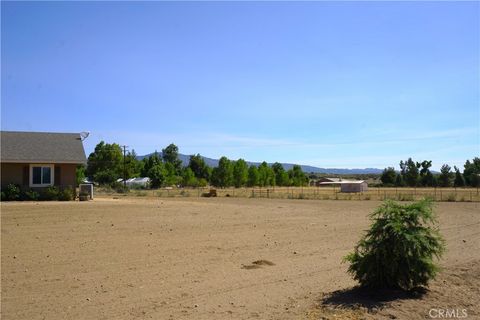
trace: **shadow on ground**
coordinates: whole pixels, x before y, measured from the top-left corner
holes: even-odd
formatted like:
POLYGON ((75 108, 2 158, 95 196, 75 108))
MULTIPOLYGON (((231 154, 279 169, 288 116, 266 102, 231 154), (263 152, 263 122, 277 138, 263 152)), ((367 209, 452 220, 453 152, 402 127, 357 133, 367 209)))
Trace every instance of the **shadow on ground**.
POLYGON ((374 312, 394 301, 404 300, 421 299, 428 291, 426 288, 420 288, 409 291, 396 290, 392 289, 376 290, 359 287, 354 287, 348 289, 340 290, 330 293, 320 299, 319 303, 326 307, 348 309, 363 309, 370 312, 374 312))

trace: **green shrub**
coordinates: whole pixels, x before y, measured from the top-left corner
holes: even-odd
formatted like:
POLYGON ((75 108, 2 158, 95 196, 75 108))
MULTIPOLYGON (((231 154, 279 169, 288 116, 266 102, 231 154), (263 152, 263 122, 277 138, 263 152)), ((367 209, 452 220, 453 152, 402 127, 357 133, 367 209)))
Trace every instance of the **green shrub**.
POLYGON ((71 201, 75 199, 76 197, 76 192, 70 187, 68 187, 58 192, 58 200, 63 201, 71 201))
POLYGON ((198 179, 198 181, 197 186, 200 187, 206 187, 208 185, 208 181, 206 179, 202 178, 198 179))
POLYGON ((5 201, 6 200, 6 196, 4 192, 2 190, 0 193, 0 201, 5 201))
POLYGON ((59 191, 56 187, 52 186, 50 186, 44 190, 40 197, 43 200, 48 200, 46 201, 53 200, 58 200, 59 195, 59 191))
POLYGON ((2 200, 7 201, 13 201, 20 200, 21 192, 19 186, 18 186, 14 184, 8 184, 4 191, 3 190, 3 195, 2 200))
POLYGON ((41 195, 37 192, 33 190, 29 190, 25 191, 23 196, 24 200, 35 201, 39 200, 40 196, 41 195))
POLYGON ((372 223, 370 228, 357 245, 353 252, 345 257, 345 261, 350 263, 348 271, 352 274, 355 280, 359 281, 361 286, 375 288, 398 288, 407 290, 419 286, 427 285, 428 281, 436 276, 438 268, 433 261, 434 257, 439 258, 445 250, 445 244, 443 239, 436 228, 436 220, 432 208, 432 202, 428 200, 423 200, 407 205, 402 205, 388 199, 374 212, 370 216, 372 223))

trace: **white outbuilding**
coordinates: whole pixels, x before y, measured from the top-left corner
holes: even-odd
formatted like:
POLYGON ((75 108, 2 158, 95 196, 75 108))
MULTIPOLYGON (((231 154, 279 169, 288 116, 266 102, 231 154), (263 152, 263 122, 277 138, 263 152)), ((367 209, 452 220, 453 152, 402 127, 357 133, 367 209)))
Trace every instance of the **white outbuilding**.
POLYGON ((366 181, 362 180, 356 180, 352 181, 348 180, 341 180, 343 181, 323 182, 319 183, 322 185, 340 185, 340 192, 347 193, 364 192, 368 191, 368 184, 366 181))
MULTIPOLYGON (((139 187, 146 188, 148 187, 150 182, 150 178, 146 177, 139 177, 135 178, 131 178, 126 180, 126 185, 131 188, 134 187, 139 187)), ((123 179, 118 179, 117 182, 123 183, 123 179)))
POLYGON ((345 181, 340 184, 341 187, 339 191, 347 193, 354 192, 364 192, 368 191, 368 186, 367 182, 362 180, 363 181, 345 181))

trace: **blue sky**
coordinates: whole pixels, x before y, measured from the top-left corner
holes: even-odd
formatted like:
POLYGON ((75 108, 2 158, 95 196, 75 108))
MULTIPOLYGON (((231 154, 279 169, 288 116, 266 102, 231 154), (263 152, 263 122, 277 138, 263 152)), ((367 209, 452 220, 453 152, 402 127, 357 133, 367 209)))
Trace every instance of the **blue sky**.
POLYGON ((160 150, 173 141, 184 154, 198 153, 210 157, 242 158, 253 161, 288 162, 325 167, 342 167, 353 168, 397 166, 400 159, 431 160, 436 170, 444 163, 459 166, 480 153, 480 3, 474 2, 181 2, 1 2, 1 130, 77 132, 90 130, 91 134, 84 144, 88 154, 100 140, 125 144, 140 154, 160 150))

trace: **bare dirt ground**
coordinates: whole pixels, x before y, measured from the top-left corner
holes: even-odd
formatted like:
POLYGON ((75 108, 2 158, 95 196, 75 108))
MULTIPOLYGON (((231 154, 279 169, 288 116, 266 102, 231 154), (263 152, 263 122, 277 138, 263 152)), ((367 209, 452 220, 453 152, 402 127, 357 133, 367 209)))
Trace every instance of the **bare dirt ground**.
POLYGON ((470 319, 479 317, 480 203, 436 203, 441 229, 447 241, 447 251, 441 264, 445 269, 425 295, 419 299, 400 297, 373 304, 371 299, 361 300, 352 288, 356 284, 346 272, 347 266, 341 263, 342 257, 351 250, 369 223, 366 216, 380 203, 376 201, 316 201, 224 198, 210 199, 168 199, 134 198, 117 200, 105 198, 87 202, 1 203, 1 319, 358 319, 371 318, 426 319, 432 307, 466 309, 470 319))

